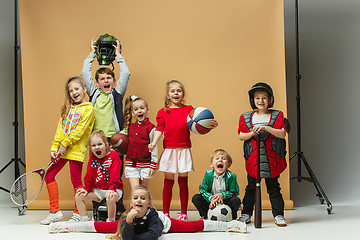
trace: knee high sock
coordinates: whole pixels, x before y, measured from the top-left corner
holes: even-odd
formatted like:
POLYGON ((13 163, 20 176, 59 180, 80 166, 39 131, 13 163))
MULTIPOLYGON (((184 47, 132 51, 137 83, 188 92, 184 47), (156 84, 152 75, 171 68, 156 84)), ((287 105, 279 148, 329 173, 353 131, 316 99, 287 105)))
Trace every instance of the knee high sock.
POLYGON ((215 221, 207 220, 203 220, 204 222, 204 226, 203 231, 227 231, 228 226, 229 222, 215 221))
POLYGON ((169 232, 177 233, 192 232, 200 232, 204 230, 204 226, 205 222, 203 220, 195 221, 181 221, 176 219, 170 218, 171 224, 171 228, 170 226, 169 232))
MULTIPOLYGON (((71 232, 98 232, 95 227, 97 222, 91 221, 88 221, 84 222, 79 222, 67 223, 67 225, 70 233, 71 232)), ((116 229, 115 230, 116 232, 116 229)))
POLYGON ((174 184, 174 180, 168 179, 165 178, 164 180, 163 197, 163 212, 169 214, 169 210, 172 197, 172 189, 174 184))
POLYGON ((185 177, 179 176, 178 179, 179 191, 180 195, 181 209, 181 213, 183 214, 187 214, 188 200, 189 196, 188 185, 188 176, 183 176, 185 177))
POLYGON ((118 223, 120 221, 106 222, 101 222, 95 221, 94 224, 94 228, 96 232, 101 233, 115 233, 117 231, 118 223))
MULTIPOLYGON (((72 212, 77 213, 79 213, 77 207, 75 199, 75 197, 74 198, 74 211, 72 212)), ((74 196, 76 195, 76 191, 81 188, 83 187, 76 187, 78 188, 74 188, 74 196)))
POLYGON ((54 213, 60 210, 59 205, 58 189, 58 185, 57 185, 56 181, 54 181, 52 182, 47 184, 48 193, 49 197, 50 207, 50 212, 53 213, 54 213))

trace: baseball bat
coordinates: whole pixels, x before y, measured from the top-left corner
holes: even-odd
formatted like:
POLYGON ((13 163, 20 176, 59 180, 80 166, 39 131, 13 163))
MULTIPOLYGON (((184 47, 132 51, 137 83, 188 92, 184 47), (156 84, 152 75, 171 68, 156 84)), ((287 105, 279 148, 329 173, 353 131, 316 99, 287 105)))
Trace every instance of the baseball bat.
POLYGON ((261 186, 260 169, 260 134, 258 134, 257 141, 257 174, 255 192, 255 210, 254 227, 257 228, 261 228, 262 226, 262 214, 261 195, 261 191, 260 184, 261 186))

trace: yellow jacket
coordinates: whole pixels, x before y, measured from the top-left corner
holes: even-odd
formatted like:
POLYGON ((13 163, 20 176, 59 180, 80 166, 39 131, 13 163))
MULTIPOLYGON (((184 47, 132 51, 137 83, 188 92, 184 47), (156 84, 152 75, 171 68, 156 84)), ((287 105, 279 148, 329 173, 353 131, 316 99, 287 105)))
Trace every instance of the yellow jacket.
POLYGON ((89 101, 78 105, 71 105, 68 115, 64 118, 60 118, 57 128, 55 136, 51 147, 51 151, 57 152, 59 148, 60 144, 67 148, 66 153, 60 158, 79 161, 84 162, 84 158, 90 134, 91 134, 94 122, 94 110, 92 105, 89 101))

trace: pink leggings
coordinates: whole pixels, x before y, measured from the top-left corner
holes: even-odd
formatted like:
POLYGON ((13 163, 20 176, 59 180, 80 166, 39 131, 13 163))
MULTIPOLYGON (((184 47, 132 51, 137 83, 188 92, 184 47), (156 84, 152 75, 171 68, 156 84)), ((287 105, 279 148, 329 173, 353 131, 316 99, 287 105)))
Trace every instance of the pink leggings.
MULTIPOLYGON (((170 218, 171 222, 171 226, 169 230, 169 232, 177 233, 192 232, 199 232, 204 230, 204 222, 203 220, 193 221, 181 221, 176 219, 170 218)), ((94 224, 96 232, 103 233, 115 233, 117 230, 117 226, 119 221, 109 222, 99 222, 95 221, 94 224)))
POLYGON ((55 181, 55 177, 58 173, 65 165, 68 161, 69 162, 71 181, 74 188, 77 188, 82 186, 82 178, 81 180, 83 162, 72 160, 60 158, 56 163, 50 166, 46 174, 45 178, 45 182, 48 184, 55 181))

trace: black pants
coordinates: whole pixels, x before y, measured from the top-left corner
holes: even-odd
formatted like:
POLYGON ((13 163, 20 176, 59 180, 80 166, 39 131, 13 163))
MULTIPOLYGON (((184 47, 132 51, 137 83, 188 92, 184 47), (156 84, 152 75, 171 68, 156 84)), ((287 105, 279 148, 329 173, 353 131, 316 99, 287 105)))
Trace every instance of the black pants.
MULTIPOLYGON (((274 217, 278 215, 284 215, 284 203, 282 195, 280 191, 281 190, 279 182, 278 183, 279 176, 272 178, 265 178, 265 181, 271 204, 272 208, 272 213, 274 217)), ((250 216, 252 216, 254 206, 255 202, 255 196, 256 178, 254 178, 248 175, 247 177, 248 181, 248 184, 245 191, 245 195, 243 199, 243 207, 242 214, 247 214, 250 216)))
MULTIPOLYGON (((195 206, 199 212, 200 216, 206 219, 208 218, 207 214, 208 214, 209 207, 210 203, 209 203, 203 198, 201 194, 195 194, 192 199, 192 201, 195 206)), ((232 218, 234 221, 237 217, 237 211, 238 211, 241 204, 241 200, 237 197, 235 196, 231 198, 223 201, 223 204, 228 205, 232 211, 232 218)))

